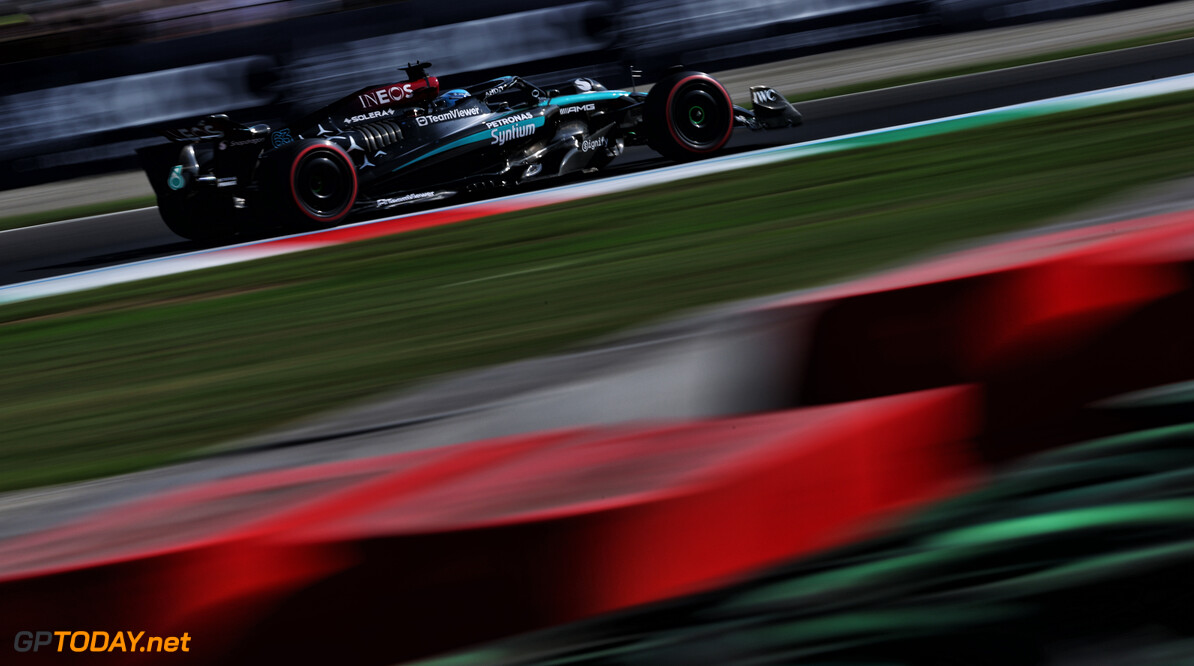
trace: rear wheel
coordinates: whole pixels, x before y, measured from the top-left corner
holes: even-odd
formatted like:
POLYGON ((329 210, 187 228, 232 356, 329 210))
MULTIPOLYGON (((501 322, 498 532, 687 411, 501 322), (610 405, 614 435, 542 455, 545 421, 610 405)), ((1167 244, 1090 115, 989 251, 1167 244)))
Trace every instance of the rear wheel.
POLYGON ((669 75, 654 85, 646 100, 645 117, 649 133, 649 145, 663 156, 680 161, 696 159, 714 154, 727 143, 733 130, 734 116, 732 101, 723 87, 709 75, 693 71, 685 71, 669 75))
POLYGON ((288 146, 269 156, 262 164, 261 182, 265 199, 284 227, 290 230, 306 230, 330 227, 343 222, 348 216, 356 199, 358 188, 356 169, 351 159, 343 149, 327 141, 313 140, 288 146))

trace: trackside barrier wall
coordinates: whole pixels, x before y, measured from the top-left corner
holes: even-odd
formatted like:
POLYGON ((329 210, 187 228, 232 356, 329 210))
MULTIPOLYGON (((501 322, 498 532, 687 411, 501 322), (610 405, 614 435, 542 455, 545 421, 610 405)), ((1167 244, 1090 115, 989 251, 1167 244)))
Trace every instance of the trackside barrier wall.
POLYGON ((303 114, 365 85, 394 80, 401 65, 421 59, 435 61, 439 75, 497 68, 542 70, 542 64, 569 65, 607 63, 614 34, 602 29, 611 8, 604 2, 551 3, 544 0, 519 0, 502 3, 456 2, 450 8, 430 0, 411 0, 362 10, 297 18, 167 41, 132 44, 0 65, 4 80, 13 82, 0 95, 0 111, 7 120, 0 128, 0 172, 6 176, 5 187, 64 178, 90 163, 133 163, 135 148, 163 141, 156 134, 157 127, 188 126, 195 118, 213 113, 232 113, 238 120, 255 121, 303 114))
MULTIPOLYGON (((47 628, 134 629, 152 635, 190 635, 192 650, 169 657, 187 663, 335 663, 349 650, 355 663, 388 663, 715 586, 806 552, 851 540, 895 512, 962 490, 981 473, 966 442, 979 423, 974 390, 959 387, 874 400, 678 426, 569 430, 246 477, 204 485, 105 512, 82 524, 0 543, 0 625, 14 631, 47 628)), ((141 663, 145 655, 119 653, 87 656, 109 663, 141 663)), ((37 654, 66 662, 77 654, 37 654)))
POLYGON ((982 440, 986 455, 999 461, 1023 453, 1024 434, 1032 431, 1035 445, 1073 441, 1102 433, 1116 424, 1091 422, 1085 404, 1121 393, 1194 377, 1194 359, 1189 342, 1194 339, 1194 241, 1194 213, 1180 213, 1043 235, 961 253, 844 287, 836 293, 816 294, 776 306, 798 308, 819 300, 825 306, 803 348, 796 401, 802 404, 825 404, 971 382, 984 386, 986 423, 982 440))
POLYGON ((23 55, 0 65, 0 75, 11 84, 0 97, 0 113, 8 120, 0 129, 0 174, 23 183, 58 179, 89 164, 131 160, 135 148, 155 142, 150 128, 161 124, 186 126, 194 118, 212 113, 241 112, 243 121, 306 113, 356 88, 392 79, 400 65, 421 59, 434 61, 439 76, 471 72, 563 75, 613 73, 626 79, 605 81, 619 87, 629 84, 628 64, 646 67, 650 76, 673 64, 723 61, 727 51, 735 62, 762 62, 796 48, 820 47, 865 36, 899 33, 925 25, 930 16, 903 0, 840 0, 810 4, 773 0, 678 2, 674 0, 575 1, 511 0, 502 3, 456 2, 449 6, 429 0, 407 0, 359 10, 299 17, 160 42, 151 34, 157 22, 144 23, 145 42, 20 61, 37 43, 9 47, 23 55))
MULTIPOLYGON (((0 168, 10 185, 60 179, 101 163, 131 163, 134 149, 157 141, 149 128, 161 124, 185 124, 204 114, 239 111, 253 121, 311 111, 339 94, 390 78, 401 64, 422 58, 435 61, 439 76, 468 72, 537 73, 560 79, 575 75, 599 75, 607 84, 623 87, 630 83, 627 66, 633 64, 653 75, 678 62, 706 69, 763 62, 864 39, 915 34, 943 23, 948 26, 1054 13, 1065 8, 1125 4, 1118 0, 1053 0, 1049 2, 860 0, 790 2, 786 0, 629 0, 457 2, 449 6, 429 0, 408 1, 322 15, 312 4, 310 16, 299 3, 273 3, 277 15, 291 18, 165 40, 176 21, 154 20, 127 26, 140 32, 142 41, 57 55, 38 53, 45 44, 25 40, 0 44, 0 78, 8 84, 0 97, 0 113, 8 120, 0 129, 0 168), (297 5, 293 14, 278 5, 297 5)), ((235 25, 238 7, 224 7, 216 14, 235 25)))

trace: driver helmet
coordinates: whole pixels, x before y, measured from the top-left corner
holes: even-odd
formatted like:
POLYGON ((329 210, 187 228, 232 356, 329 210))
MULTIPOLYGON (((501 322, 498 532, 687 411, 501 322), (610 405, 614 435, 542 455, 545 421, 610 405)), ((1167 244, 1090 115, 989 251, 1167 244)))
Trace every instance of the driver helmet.
POLYGON ((466 91, 462 89, 454 89, 444 92, 439 99, 443 108, 452 108, 460 101, 469 98, 470 94, 466 91))

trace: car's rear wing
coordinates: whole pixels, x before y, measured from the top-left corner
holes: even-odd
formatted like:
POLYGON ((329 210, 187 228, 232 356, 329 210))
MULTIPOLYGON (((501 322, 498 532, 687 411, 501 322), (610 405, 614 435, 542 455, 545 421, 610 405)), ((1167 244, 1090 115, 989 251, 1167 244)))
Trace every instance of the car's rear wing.
POLYGON ((204 186, 225 187, 240 181, 247 181, 256 161, 253 157, 272 145, 280 145, 280 141, 290 142, 289 130, 279 129, 271 135, 271 127, 265 124, 249 126, 230 120, 225 114, 205 116, 186 128, 160 130, 172 143, 161 143, 138 148, 136 152, 154 190, 159 197, 172 196, 192 183, 204 186), (213 154, 222 156, 213 162, 222 165, 218 173, 212 171, 209 165, 204 167, 201 174, 201 162, 206 163, 212 159, 213 154))
POLYGON ((193 143, 205 141, 228 140, 234 142, 250 142, 254 143, 265 140, 269 135, 270 129, 269 125, 255 125, 250 127, 231 120, 224 114, 217 114, 204 117, 196 121, 189 127, 183 128, 162 130, 161 134, 170 140, 179 143, 193 143))

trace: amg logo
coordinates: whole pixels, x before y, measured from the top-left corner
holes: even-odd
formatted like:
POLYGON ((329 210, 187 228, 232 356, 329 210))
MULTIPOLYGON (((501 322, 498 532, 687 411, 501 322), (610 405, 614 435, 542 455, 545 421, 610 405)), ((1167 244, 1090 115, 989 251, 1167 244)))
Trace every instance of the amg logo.
POLYGON ((528 137, 533 135, 536 129, 534 124, 527 123, 525 124, 512 125, 502 129, 495 129, 491 131, 492 140, 491 145, 503 145, 508 141, 528 137))
POLYGON ((778 97, 776 92, 770 88, 766 88, 761 90, 757 90, 752 93, 753 103, 761 105, 777 101, 778 97))
POLYGON ((411 84, 391 86, 374 90, 358 96, 358 100, 362 108, 369 108, 388 105, 399 102, 414 93, 413 89, 411 84))
POLYGON ((474 108, 455 109, 441 114, 417 117, 416 120, 419 126, 424 127, 430 124, 453 120, 466 117, 479 115, 480 109, 473 107, 474 108))
POLYGON ((590 104, 570 106, 561 108, 561 115, 565 115, 580 112, 591 112, 595 110, 595 104, 590 103, 590 104))
POLYGON ((491 129, 513 124, 521 121, 530 120, 532 117, 531 113, 527 112, 523 112, 521 113, 505 117, 498 120, 487 122, 486 125, 491 129))

